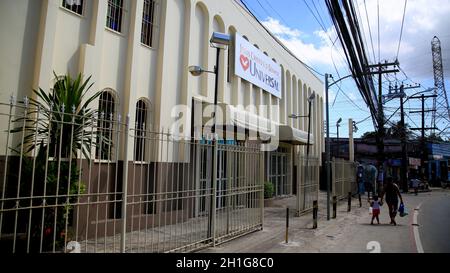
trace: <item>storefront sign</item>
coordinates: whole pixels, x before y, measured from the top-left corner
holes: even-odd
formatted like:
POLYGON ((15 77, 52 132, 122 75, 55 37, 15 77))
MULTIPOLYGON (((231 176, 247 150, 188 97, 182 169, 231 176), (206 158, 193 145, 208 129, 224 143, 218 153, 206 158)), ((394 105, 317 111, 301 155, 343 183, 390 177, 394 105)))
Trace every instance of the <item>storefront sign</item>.
POLYGON ((420 166, 421 164, 421 160, 417 158, 411 158, 410 156, 409 161, 409 165, 412 166, 420 166))
POLYGON ((240 77, 250 82, 277 97, 281 99, 281 69, 280 65, 276 63, 262 52, 238 34, 236 34, 235 45, 235 74, 240 77))

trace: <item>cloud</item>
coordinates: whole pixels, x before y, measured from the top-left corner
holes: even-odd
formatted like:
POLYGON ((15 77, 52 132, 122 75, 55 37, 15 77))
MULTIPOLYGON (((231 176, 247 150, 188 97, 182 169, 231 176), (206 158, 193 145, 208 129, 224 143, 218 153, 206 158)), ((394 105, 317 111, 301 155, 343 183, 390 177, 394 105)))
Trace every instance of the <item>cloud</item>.
MULTIPOLYGON (((450 0, 431 1, 423 0, 409 0, 407 3, 402 40, 400 46, 400 52, 398 58, 400 65, 410 77, 417 81, 428 80, 433 78, 431 47, 431 40, 435 35, 441 38, 442 51, 444 60, 449 58, 450 54, 448 45, 450 41, 450 0)), ((395 60, 397 54, 401 27, 405 2, 401 1, 379 0, 380 16, 380 51, 381 59, 395 60)), ((367 7, 370 26, 374 45, 375 57, 375 61, 378 61, 378 22, 377 1, 373 0, 363 1, 359 0, 357 6, 362 17, 360 23, 363 27, 367 42, 367 50, 371 60, 374 61, 372 47, 370 43, 369 30, 365 9, 367 7)), ((444 63, 444 70, 449 71, 449 65, 444 63)))
POLYGON ((315 31, 312 37, 306 35, 300 30, 291 28, 282 24, 279 20, 269 17, 261 23, 267 28, 290 50, 301 60, 314 67, 325 67, 333 69, 334 65, 339 68, 343 68, 346 64, 344 63, 342 58, 337 50, 333 45, 328 36, 332 34, 332 29, 328 30, 327 33, 322 30, 315 31), (314 40, 318 40, 318 43, 309 43, 305 41, 307 37, 314 40))
MULTIPOLYGON (((401 66, 408 76, 418 82, 426 80, 432 81, 433 77, 431 46, 431 41, 434 36, 438 36, 441 40, 444 68, 444 74, 450 74, 450 15, 450 0, 443 0, 431 2, 427 0, 408 0, 401 43, 398 58, 401 66)), ((312 33, 306 33, 300 30, 282 24, 279 20, 269 17, 262 23, 302 61, 322 71, 335 72, 335 65, 342 75, 348 72, 346 63, 339 40, 334 46, 330 38, 334 41, 336 35, 333 26, 325 32, 319 29, 312 33)), ((393 61, 397 56, 401 26, 403 17, 404 1, 379 0, 380 42, 380 50, 381 60, 388 60, 393 61)), ((365 39, 366 51, 371 62, 378 62, 378 18, 377 5, 378 1, 372 0, 363 1, 357 0, 355 5, 365 39), (368 22, 370 26, 373 42, 373 49, 370 40, 368 22), (367 7, 368 19, 365 12, 367 7)))

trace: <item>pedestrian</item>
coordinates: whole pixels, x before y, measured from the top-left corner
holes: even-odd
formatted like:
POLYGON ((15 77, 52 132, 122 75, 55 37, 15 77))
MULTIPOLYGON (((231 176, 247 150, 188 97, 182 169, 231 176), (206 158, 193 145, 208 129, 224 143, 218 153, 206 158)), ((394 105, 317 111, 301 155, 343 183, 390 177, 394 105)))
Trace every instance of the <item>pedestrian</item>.
POLYGON ((403 201, 399 188, 394 182, 392 177, 386 177, 385 182, 386 182, 381 195, 381 199, 380 203, 382 206, 383 202, 383 198, 385 197, 386 202, 391 220, 390 224, 396 225, 396 223, 395 218, 397 213, 398 207, 398 202, 400 197, 401 204, 403 204, 403 201))
POLYGON ((368 199, 370 199, 370 193, 372 193, 372 196, 376 194, 376 188, 377 172, 378 172, 376 167, 371 163, 366 167, 365 176, 365 184, 366 190, 368 194, 368 199))
POLYGON ((370 203, 370 205, 372 209, 372 216, 371 225, 373 225, 374 218, 375 219, 376 219, 378 224, 380 224, 379 217, 380 211, 380 207, 381 205, 379 200, 378 199, 378 195, 374 195, 373 198, 373 199, 370 203))
POLYGON ((383 165, 380 165, 378 173, 378 179, 377 177, 378 183, 378 188, 377 192, 379 196, 380 195, 382 191, 384 182, 384 172, 383 165))
POLYGON ((418 195, 418 191, 420 180, 417 178, 415 178, 411 180, 413 189, 414 189, 414 192, 416 196, 418 195))
POLYGON ((357 175, 358 189, 358 193, 364 195, 365 191, 364 178, 364 166, 360 164, 359 164, 357 168, 357 175))

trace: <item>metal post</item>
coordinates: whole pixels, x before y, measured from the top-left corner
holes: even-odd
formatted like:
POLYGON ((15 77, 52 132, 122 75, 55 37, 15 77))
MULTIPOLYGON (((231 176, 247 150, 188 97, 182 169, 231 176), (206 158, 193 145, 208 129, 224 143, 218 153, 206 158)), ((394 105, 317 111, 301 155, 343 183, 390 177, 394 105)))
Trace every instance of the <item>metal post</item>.
POLYGON ((337 215, 337 197, 335 196, 333 196, 333 219, 336 219, 337 215))
POLYGON ((337 130, 337 143, 336 147, 337 145, 336 154, 336 158, 339 158, 340 155, 339 154, 340 149, 339 144, 339 127, 340 127, 339 123, 336 124, 337 130))
POLYGON ((212 130, 211 129, 212 135, 213 152, 212 159, 213 160, 212 164, 211 180, 213 193, 212 194, 210 224, 210 228, 208 234, 212 239, 213 245, 215 248, 215 228, 216 206, 217 208, 216 201, 216 194, 217 196, 216 190, 217 168, 217 148, 216 125, 217 110, 218 90, 218 77, 220 50, 217 46, 216 55, 216 65, 214 70, 215 76, 215 82, 214 105, 214 110, 212 130))
POLYGON ((325 83, 326 105, 326 127, 327 131, 326 142, 326 168, 327 190, 327 220, 330 220, 330 189, 331 185, 330 162, 330 134, 329 113, 329 95, 328 88, 329 90, 328 79, 329 75, 325 73, 325 83))
POLYGON ((289 222, 289 207, 287 207, 286 210, 286 224, 285 239, 286 244, 288 244, 288 238, 289 222))
POLYGON ((313 229, 317 229, 317 225, 318 211, 318 201, 313 201, 313 229))
MULTIPOLYGON (((304 183, 306 186, 308 179, 308 172, 310 145, 310 139, 311 121, 311 102, 309 99, 308 104, 309 109, 308 116, 308 132, 307 143, 307 147, 306 160, 304 178, 305 176, 305 183, 304 183)), ((305 207, 306 198, 303 198, 303 210, 305 207)), ((300 192, 296 193, 299 194, 299 193, 300 192)))
POLYGON ((130 117, 131 116, 127 115, 124 133, 124 148, 123 171, 123 178, 122 185, 123 183, 122 204, 122 221, 121 242, 120 246, 121 252, 121 253, 125 253, 125 248, 127 224, 127 193, 128 171, 128 143, 129 127, 130 117))
POLYGON ((350 192, 348 192, 348 210, 346 211, 350 212, 351 211, 351 207, 352 193, 350 192))

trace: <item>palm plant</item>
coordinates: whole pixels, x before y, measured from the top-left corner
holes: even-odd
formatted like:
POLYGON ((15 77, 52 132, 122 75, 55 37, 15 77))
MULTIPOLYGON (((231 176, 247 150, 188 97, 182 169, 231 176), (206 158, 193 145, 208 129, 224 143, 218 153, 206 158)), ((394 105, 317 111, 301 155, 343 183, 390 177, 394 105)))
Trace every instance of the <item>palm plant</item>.
MULTIPOLYGON (((93 84, 89 84, 91 77, 84 80, 81 74, 74 78, 67 75, 60 77, 53 73, 58 80, 51 92, 46 92, 40 88, 33 91, 37 98, 23 101, 26 113, 13 122, 20 125, 10 131, 14 133, 24 134, 24 141, 18 145, 23 152, 22 156, 24 163, 22 177, 34 177, 34 188, 24 183, 21 187, 21 196, 49 196, 45 202, 50 206, 45 209, 45 222, 39 217, 40 213, 33 213, 32 228, 33 232, 31 240, 37 242, 42 239, 44 245, 41 250, 46 251, 63 247, 66 232, 72 216, 73 208, 70 204, 75 203, 77 197, 84 193, 85 188, 78 175, 82 173, 77 165, 77 160, 70 160, 78 155, 80 151, 86 159, 90 160, 91 149, 97 147, 99 142, 110 143, 109 137, 96 131, 98 111, 90 108, 90 104, 101 95, 99 91, 88 97, 88 93, 93 84), (33 150, 35 154, 35 166, 32 158, 28 156, 33 150)), ((26 206, 39 206, 43 200, 28 199, 26 206)))
MULTIPOLYGON (((29 115, 39 116, 39 118, 30 120, 25 116, 14 121, 23 124, 23 119, 27 119, 26 124, 12 130, 13 134, 25 130, 25 136, 23 145, 25 145, 25 153, 31 152, 43 143, 43 148, 48 149, 52 157, 58 158, 68 158, 76 155, 78 151, 82 152, 85 158, 90 159, 91 146, 96 144, 99 139, 96 134, 92 141, 90 140, 95 132, 87 130, 95 126, 94 122, 98 111, 88 107, 96 98, 100 96, 101 92, 97 92, 87 98, 88 91, 92 87, 93 83, 89 84, 91 77, 84 81, 81 73, 74 79, 67 75, 60 77, 54 74, 58 80, 55 85, 53 91, 48 93, 41 89, 33 91, 37 99, 29 98, 29 115)), ((103 135, 102 143, 109 142, 103 135)))

